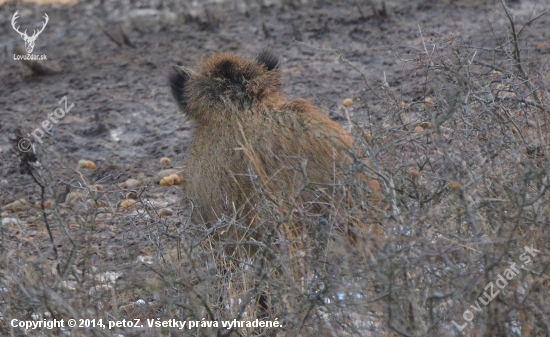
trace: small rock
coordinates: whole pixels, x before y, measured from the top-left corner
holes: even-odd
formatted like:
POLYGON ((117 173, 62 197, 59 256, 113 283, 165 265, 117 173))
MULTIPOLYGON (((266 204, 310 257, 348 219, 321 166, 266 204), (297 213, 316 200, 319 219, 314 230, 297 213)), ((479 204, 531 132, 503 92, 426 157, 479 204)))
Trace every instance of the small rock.
POLYGON ((161 209, 159 212, 159 216, 162 217, 170 216, 174 213, 169 209, 161 209))
POLYGON ((17 226, 21 224, 20 220, 16 218, 10 217, 5 217, 7 218, 2 218, 2 226, 6 226, 12 224, 17 226))
POLYGON ((160 164, 163 166, 167 166, 171 165, 171 159, 167 157, 164 157, 160 159, 160 164))
POLYGON ((95 275, 94 279, 99 282, 110 283, 116 283, 114 282, 124 274, 121 272, 105 272, 97 275, 95 275))
POLYGON ((118 186, 123 189, 137 189, 137 188, 141 187, 142 183, 140 180, 131 178, 124 182, 119 184, 118 186))
POLYGON ((135 208, 139 205, 137 205, 137 200, 130 199, 126 199, 121 201, 118 206, 121 208, 124 208, 125 211, 135 208))
POLYGON ((73 206, 77 204, 79 202, 84 200, 84 198, 83 194, 78 191, 75 191, 68 193, 65 199, 65 203, 72 207, 73 206))
POLYGON ((104 190, 104 186, 100 184, 96 184, 90 187, 90 189, 94 191, 102 191, 104 190))
POLYGON ((415 136, 419 136, 420 135, 424 132, 424 128, 421 126, 419 125, 415 127, 413 131, 415 135, 415 136))
POLYGON ((26 200, 22 198, 20 199, 15 201, 2 207, 3 212, 4 211, 17 212, 26 210, 28 208, 28 204, 26 200))
POLYGON ((78 164, 80 168, 86 168, 91 170, 95 170, 96 169, 96 165, 93 161, 81 159, 82 160, 79 160, 78 164))
POLYGON ((150 256, 143 256, 141 255, 137 257, 137 262, 140 263, 149 264, 153 264, 153 258, 150 256))
POLYGON ((166 186, 179 185, 181 182, 182 181, 180 177, 176 174, 172 174, 172 175, 167 176, 160 180, 159 184, 162 186, 166 186))
POLYGON ((62 287, 68 290, 76 290, 76 286, 79 284, 75 281, 62 281, 61 284, 62 287))
POLYGON ((409 172, 409 173, 412 177, 414 179, 418 179, 420 176, 420 172, 418 170, 414 169, 410 169, 409 172))
POLYGON ((161 180, 163 178, 169 176, 173 174, 176 174, 182 170, 174 169, 166 169, 158 172, 152 180, 153 183, 158 184, 161 180))
POLYGON ((134 192, 133 191, 126 194, 126 199, 131 199, 136 200, 138 199, 138 195, 134 192))
POLYGON ((454 191, 455 192, 459 191, 462 186, 459 182, 455 181, 451 181, 449 184, 450 189, 454 191))

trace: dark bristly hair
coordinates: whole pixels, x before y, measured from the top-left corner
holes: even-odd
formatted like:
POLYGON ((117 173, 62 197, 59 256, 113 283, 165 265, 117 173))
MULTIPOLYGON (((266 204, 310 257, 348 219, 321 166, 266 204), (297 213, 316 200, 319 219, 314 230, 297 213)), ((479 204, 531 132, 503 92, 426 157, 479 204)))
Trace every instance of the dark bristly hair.
POLYGON ((272 53, 264 51, 255 59, 244 59, 234 53, 220 53, 214 54, 201 60, 197 70, 193 71, 184 67, 174 67, 170 76, 169 81, 172 93, 182 111, 186 116, 199 123, 208 123, 226 113, 244 113, 250 107, 256 103, 280 96, 281 77, 277 69, 278 59, 272 53))
POLYGON ((278 68, 279 64, 279 59, 272 51, 268 50, 262 50, 255 59, 261 64, 264 64, 269 71, 278 68))
POLYGON ((185 109, 187 105, 184 93, 185 87, 188 80, 190 76, 189 72, 182 67, 174 66, 171 73, 169 77, 169 83, 173 96, 178 104, 182 109, 185 109))

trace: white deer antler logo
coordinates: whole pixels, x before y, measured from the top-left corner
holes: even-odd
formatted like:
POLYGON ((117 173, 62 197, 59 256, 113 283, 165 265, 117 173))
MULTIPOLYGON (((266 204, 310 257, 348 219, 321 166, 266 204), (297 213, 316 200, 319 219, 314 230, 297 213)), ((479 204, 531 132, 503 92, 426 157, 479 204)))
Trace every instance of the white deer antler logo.
POLYGON ((23 33, 19 31, 19 25, 16 29, 16 21, 19 16, 18 15, 18 11, 16 11, 12 19, 12 25, 15 31, 19 33, 21 37, 25 42, 25 46, 27 53, 31 54, 34 48, 35 42, 35 41, 38 36, 44 29, 47 24, 49 19, 46 13, 44 14, 45 22, 43 22, 43 24, 42 28, 38 31, 34 30, 33 35, 29 37, 26 33, 26 29, 23 33))

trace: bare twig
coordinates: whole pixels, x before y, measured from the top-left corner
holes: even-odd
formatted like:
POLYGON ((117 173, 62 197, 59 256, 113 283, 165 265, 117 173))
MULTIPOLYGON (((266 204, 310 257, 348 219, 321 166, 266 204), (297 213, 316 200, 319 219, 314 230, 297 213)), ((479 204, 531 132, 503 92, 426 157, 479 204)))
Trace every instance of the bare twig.
POLYGON ((96 22, 98 26, 107 37, 112 41, 119 47, 123 47, 123 43, 119 42, 109 31, 102 22, 96 19, 96 22))

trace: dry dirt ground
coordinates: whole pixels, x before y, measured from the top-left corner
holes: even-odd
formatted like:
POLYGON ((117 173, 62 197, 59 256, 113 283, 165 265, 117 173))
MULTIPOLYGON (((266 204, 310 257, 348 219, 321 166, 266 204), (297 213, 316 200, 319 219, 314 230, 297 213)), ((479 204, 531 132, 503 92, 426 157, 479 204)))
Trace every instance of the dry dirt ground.
MULTIPOLYGON (((368 129, 373 123, 384 119, 386 99, 382 92, 389 89, 405 104, 424 99, 424 94, 441 89, 419 72, 414 58, 425 50, 430 54, 433 40, 445 39, 473 47, 470 57, 491 62, 493 48, 509 39, 508 26, 499 1, 442 0, 387 1, 385 13, 375 0, 376 14, 368 2, 352 1, 161 1, 105 1, 91 0, 68 5, 54 4, 42 5, 10 0, 0 6, 0 64, 0 170, 2 182, 0 204, 5 205, 19 198, 27 200, 29 207, 22 212, 5 211, 2 216, 18 219, 3 225, 2 249, 35 242, 39 259, 49 260, 48 236, 40 209, 34 205, 41 199, 40 188, 29 175, 20 173, 19 159, 9 140, 19 128, 25 135, 38 128, 64 97, 73 108, 58 122, 40 145, 32 137, 41 169, 53 188, 46 197, 63 204, 67 192, 100 182, 109 192, 104 197, 113 210, 126 193, 118 185, 131 177, 143 182, 137 190, 158 209, 169 209, 174 214, 163 219, 167 227, 181 225, 181 219, 188 211, 181 203, 183 196, 177 187, 163 188, 151 180, 164 168, 159 162, 160 157, 171 157, 171 167, 179 168, 192 138, 192 125, 183 120, 169 91, 167 75, 172 65, 194 66, 198 59, 213 52, 230 51, 252 57, 266 47, 280 55, 284 89, 290 96, 307 98, 344 124, 347 118, 341 102, 348 97, 355 102, 350 109, 351 119, 368 129), (11 19, 17 9, 20 15, 17 23, 29 31, 39 28, 44 12, 50 17, 47 26, 37 39, 34 54, 47 54, 45 65, 59 71, 50 75, 35 75, 18 60, 14 60, 14 48, 25 44, 12 27, 11 19), (93 160, 97 166, 96 170, 78 169, 79 159, 93 160)), ((102 270, 123 272, 134 267, 136 259, 153 255, 155 242, 151 233, 137 228, 128 215, 131 211, 114 218, 105 217, 91 244, 99 246, 90 259, 101 263, 102 270)), ((547 67, 550 56, 550 16, 546 15, 527 27, 522 37, 522 48, 533 69, 547 67)), ((550 0, 534 1, 521 0, 510 3, 510 10, 521 21, 550 7, 550 0)), ((68 245, 57 228, 53 237, 61 241, 57 248, 62 252, 68 245)), ((61 205, 62 214, 71 213, 69 205, 61 205)), ((135 294, 127 299, 130 303, 141 297, 135 294)), ((5 324, 0 329, 2 336, 9 331, 5 324)), ((79 227, 78 218, 67 225, 79 227)))
MULTIPOLYGON (((339 58, 344 59, 363 73, 374 91, 378 92, 383 82, 394 88, 406 104, 422 96, 431 86, 413 71, 415 64, 406 56, 423 48, 419 28, 424 32, 425 42, 430 49, 430 39, 437 35, 460 40, 479 49, 478 54, 483 54, 483 48, 490 49, 506 37, 507 30, 498 0, 479 4, 474 1, 430 1, 388 2, 388 18, 373 15, 370 6, 345 2, 341 4, 320 1, 302 5, 286 6, 224 2, 201 5, 190 3, 108 1, 100 3, 84 1, 73 6, 59 5, 44 6, 15 2, 2 4, 2 82, 0 92, 2 176, 10 181, 10 193, 32 199, 36 192, 17 173, 17 166, 8 152, 8 138, 20 126, 27 133, 40 126, 50 112, 59 107, 58 101, 66 96, 68 104, 76 105, 54 128, 53 135, 42 145, 37 144, 38 152, 49 154, 43 161, 66 165, 71 170, 81 158, 94 160, 99 168, 91 177, 98 180, 109 174, 121 180, 154 173, 160 169, 158 159, 164 156, 171 157, 175 166, 180 162, 189 143, 191 127, 182 121, 167 87, 167 73, 173 64, 193 66, 198 59, 212 52, 231 51, 252 57, 263 48, 270 48, 280 55, 282 74, 285 80, 284 90, 292 97, 303 97, 313 101, 333 116, 344 116, 340 104, 346 97, 356 100, 351 112, 357 120, 368 123, 368 118, 382 118, 385 112, 379 108, 383 99, 369 90, 361 74, 339 58), (49 15, 49 24, 36 41, 35 54, 47 54, 48 62, 61 70, 58 74, 49 76, 29 76, 21 61, 13 61, 13 49, 24 44, 10 24, 12 16, 17 9, 20 13, 18 24, 29 29, 38 28, 44 11, 49 15), (99 21, 123 45, 119 47, 101 31, 99 21), (123 44, 118 24, 123 27, 134 48, 123 44)), ((542 28, 548 24, 548 17, 543 17, 525 33, 529 58, 548 60, 550 31, 542 28)), ((514 14, 528 16, 535 2, 522 1, 512 7, 514 14)), ((536 8, 544 8, 548 1, 541 1, 536 8)))

